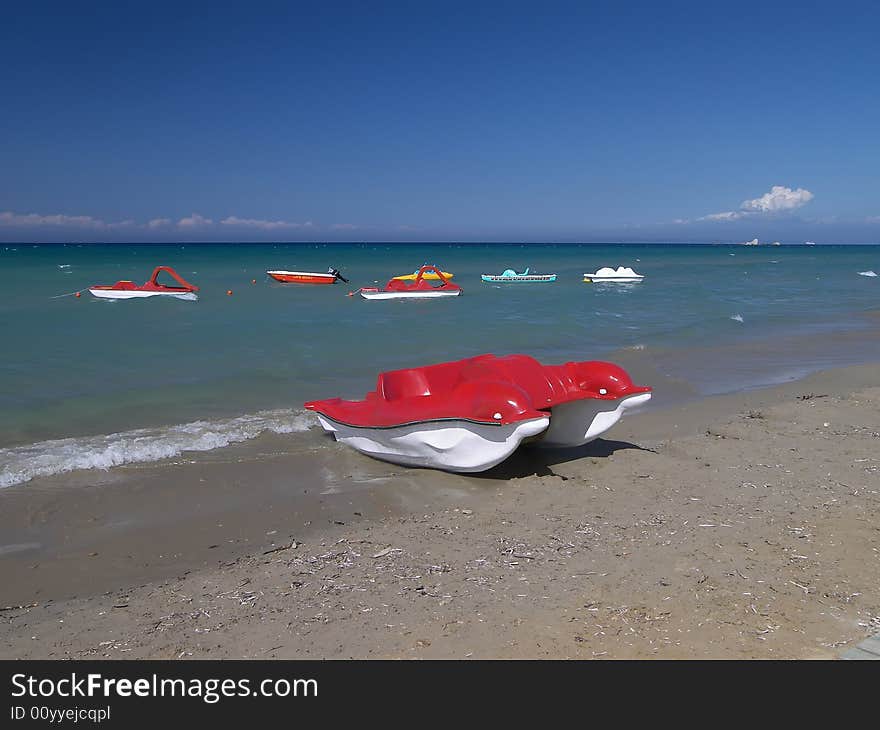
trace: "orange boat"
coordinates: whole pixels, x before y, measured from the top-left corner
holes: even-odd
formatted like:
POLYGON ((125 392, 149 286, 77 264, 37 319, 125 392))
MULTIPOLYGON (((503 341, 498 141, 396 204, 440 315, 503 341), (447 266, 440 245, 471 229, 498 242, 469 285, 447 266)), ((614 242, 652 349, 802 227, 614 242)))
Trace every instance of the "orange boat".
POLYGON ((275 280, 284 283, 315 284, 333 284, 338 279, 346 283, 349 281, 341 276, 340 272, 336 269, 330 268, 327 273, 304 272, 280 270, 272 270, 265 272, 275 280))

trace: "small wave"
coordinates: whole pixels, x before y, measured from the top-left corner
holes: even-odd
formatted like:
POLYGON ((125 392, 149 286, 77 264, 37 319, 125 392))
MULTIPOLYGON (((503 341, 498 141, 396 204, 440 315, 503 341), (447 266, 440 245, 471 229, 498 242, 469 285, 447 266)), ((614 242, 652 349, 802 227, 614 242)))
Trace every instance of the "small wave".
POLYGON ((744 321, 744 317, 740 314, 735 314, 730 316, 730 319, 738 322, 743 323, 744 321))
POLYGON ((284 409, 262 412, 219 421, 198 421, 166 427, 141 429, 101 436, 52 440, 0 450, 0 488, 21 484, 37 477, 49 476, 81 469, 107 469, 125 464, 156 461, 177 456, 186 451, 208 451, 251 439, 264 432, 289 433, 307 431, 313 424, 308 413, 284 409))
POLYGON ((71 267, 71 265, 69 264, 66 264, 62 265, 58 265, 58 268, 61 269, 66 269, 71 267))
POLYGON ((878 275, 877 273, 872 270, 866 270, 868 271, 858 272, 859 275, 869 277, 877 277, 878 275))
POLYGON ((641 351, 646 349, 646 345, 642 344, 635 344, 626 347, 623 349, 630 350, 641 351))

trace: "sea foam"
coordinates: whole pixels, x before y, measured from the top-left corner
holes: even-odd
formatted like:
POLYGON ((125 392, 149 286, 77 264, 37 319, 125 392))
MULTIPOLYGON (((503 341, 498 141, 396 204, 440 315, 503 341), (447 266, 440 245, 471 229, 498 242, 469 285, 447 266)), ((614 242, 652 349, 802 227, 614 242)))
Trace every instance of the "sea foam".
POLYGON ((23 483, 35 478, 54 475, 81 469, 107 469, 124 464, 150 462, 177 456, 186 451, 200 452, 212 450, 254 438, 264 432, 287 433, 306 431, 314 424, 309 414, 300 411, 280 409, 215 421, 198 421, 165 427, 134 430, 106 435, 45 441, 22 446, 0 449, 0 488, 23 483))
POLYGON ((866 271, 858 272, 860 276, 873 277, 877 277, 878 275, 877 273, 872 270, 868 270, 866 271))

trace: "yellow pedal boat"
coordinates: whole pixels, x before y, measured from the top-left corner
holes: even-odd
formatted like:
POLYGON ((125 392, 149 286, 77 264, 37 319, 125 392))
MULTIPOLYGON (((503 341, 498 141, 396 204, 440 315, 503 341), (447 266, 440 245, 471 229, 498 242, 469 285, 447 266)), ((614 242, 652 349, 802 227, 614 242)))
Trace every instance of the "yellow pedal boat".
MULTIPOLYGON (((416 279, 421 269, 419 269, 412 273, 413 274, 400 275, 392 277, 391 279, 407 281, 416 279)), ((433 271, 427 271, 422 274, 422 279, 427 280, 439 280, 440 277, 433 271)), ((446 279, 452 279, 454 275, 446 271, 442 271, 442 276, 446 279)))

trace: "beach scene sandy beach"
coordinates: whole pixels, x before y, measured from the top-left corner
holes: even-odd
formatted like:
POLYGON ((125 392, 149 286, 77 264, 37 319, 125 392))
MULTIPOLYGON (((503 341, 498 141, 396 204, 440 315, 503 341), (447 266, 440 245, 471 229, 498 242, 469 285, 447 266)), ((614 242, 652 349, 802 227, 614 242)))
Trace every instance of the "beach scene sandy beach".
POLYGON ((791 38, 695 4, 687 7, 700 34, 661 39, 667 10, 645 6, 635 20, 613 7, 470 10, 462 20, 449 7, 387 12, 293 5, 248 19, 219 7, 186 18, 167 9, 107 10, 90 19, 67 7, 48 20, 24 9, 15 33, 0 31, 0 66, 16 69, 0 152, 0 660, 105 660, 824 660, 880 658, 880 198, 876 182, 878 101, 851 90, 873 82, 874 25, 815 11, 791 38), (863 50, 871 59, 805 52, 822 43, 863 50), (48 51, 41 62, 21 62, 37 39, 48 51))
POLYGON ((870 367, 828 371, 785 386, 646 413, 584 452, 539 459, 524 455, 494 473, 479 478, 386 467, 348 454, 332 465, 338 480, 331 491, 292 458, 272 452, 274 443, 234 449, 217 463, 170 465, 44 485, 30 500, 4 493, 3 534, 26 522, 52 542, 38 551, 24 543, 4 554, 4 653, 31 658, 736 658, 831 659, 878 631, 880 567, 877 551, 878 485, 876 369, 870 367), (203 508, 246 486, 251 502, 203 508), (120 529, 123 516, 138 514, 140 524, 120 529), (288 476, 293 469, 303 474, 292 491, 288 476))
POLYGON ((880 631, 880 557, 877 552, 880 337, 868 295, 874 278, 858 276, 878 255, 877 247, 745 251, 735 246, 535 246, 431 246, 421 252, 449 262, 467 294, 453 302, 362 302, 347 296, 348 289, 291 291, 257 276, 255 258, 344 258, 354 279, 358 256, 390 271, 407 248, 388 246, 187 247, 165 251, 167 258, 202 257, 203 285, 218 252, 226 259, 198 302, 108 302, 50 295, 71 276, 61 273, 48 284, 29 282, 26 274, 63 258, 73 270, 113 257, 140 258, 147 246, 39 247, 3 253, 23 260, 20 285, 46 287, 42 316, 76 319, 81 338, 100 337, 139 318, 139 336, 125 345, 130 371, 113 362, 96 378, 102 359, 78 356, 65 389, 81 367, 82 399, 57 399, 43 385, 28 393, 36 369, 63 365, 32 360, 41 327, 22 328, 5 376, 29 417, 6 410, 0 501, 3 655, 24 658, 835 658, 880 631), (362 397, 383 368, 481 352, 489 341, 496 352, 524 350, 547 362, 601 358, 620 364, 637 383, 651 383, 652 399, 593 442, 568 449, 519 448, 504 462, 479 474, 459 474, 373 459, 333 439, 301 404, 311 396, 362 397), (570 275, 544 295, 483 285, 478 275, 489 258, 513 253, 570 275), (323 355, 288 341, 260 344, 261 330, 283 327, 291 309, 261 323, 282 297, 295 297, 315 345, 327 327, 320 308, 332 308, 334 325, 323 355), (654 277, 603 291, 579 280, 577 262, 600 255, 602 260, 628 258, 654 277), (233 308, 254 338, 186 340, 197 337, 192 317, 216 318, 215 307, 233 308), (197 372, 205 349, 224 349, 213 384, 203 371, 196 401, 175 402, 180 374, 197 372), (815 313, 817 272, 849 258, 849 264, 822 286, 849 296, 827 297, 842 313, 815 313), (687 296, 720 313, 710 328, 674 311, 687 296), (356 329, 369 321, 390 340, 385 350, 352 346, 356 329), (301 360, 264 380, 267 347, 301 360), (412 352, 400 353, 391 341, 419 339, 427 316, 433 332, 412 352), (240 369, 238 394, 226 396, 232 362, 240 369), (762 269, 777 272, 774 287, 751 283, 762 269), (571 326, 548 326, 561 302, 571 326), (767 316, 783 296, 791 316, 767 316), (232 281, 246 282, 237 298, 222 291, 232 281), (176 352, 173 370, 159 364, 169 350, 176 352), (95 433, 102 418, 119 431, 95 433), (309 367, 325 373, 304 383, 309 367), (602 343, 590 335, 602 325, 602 343))

